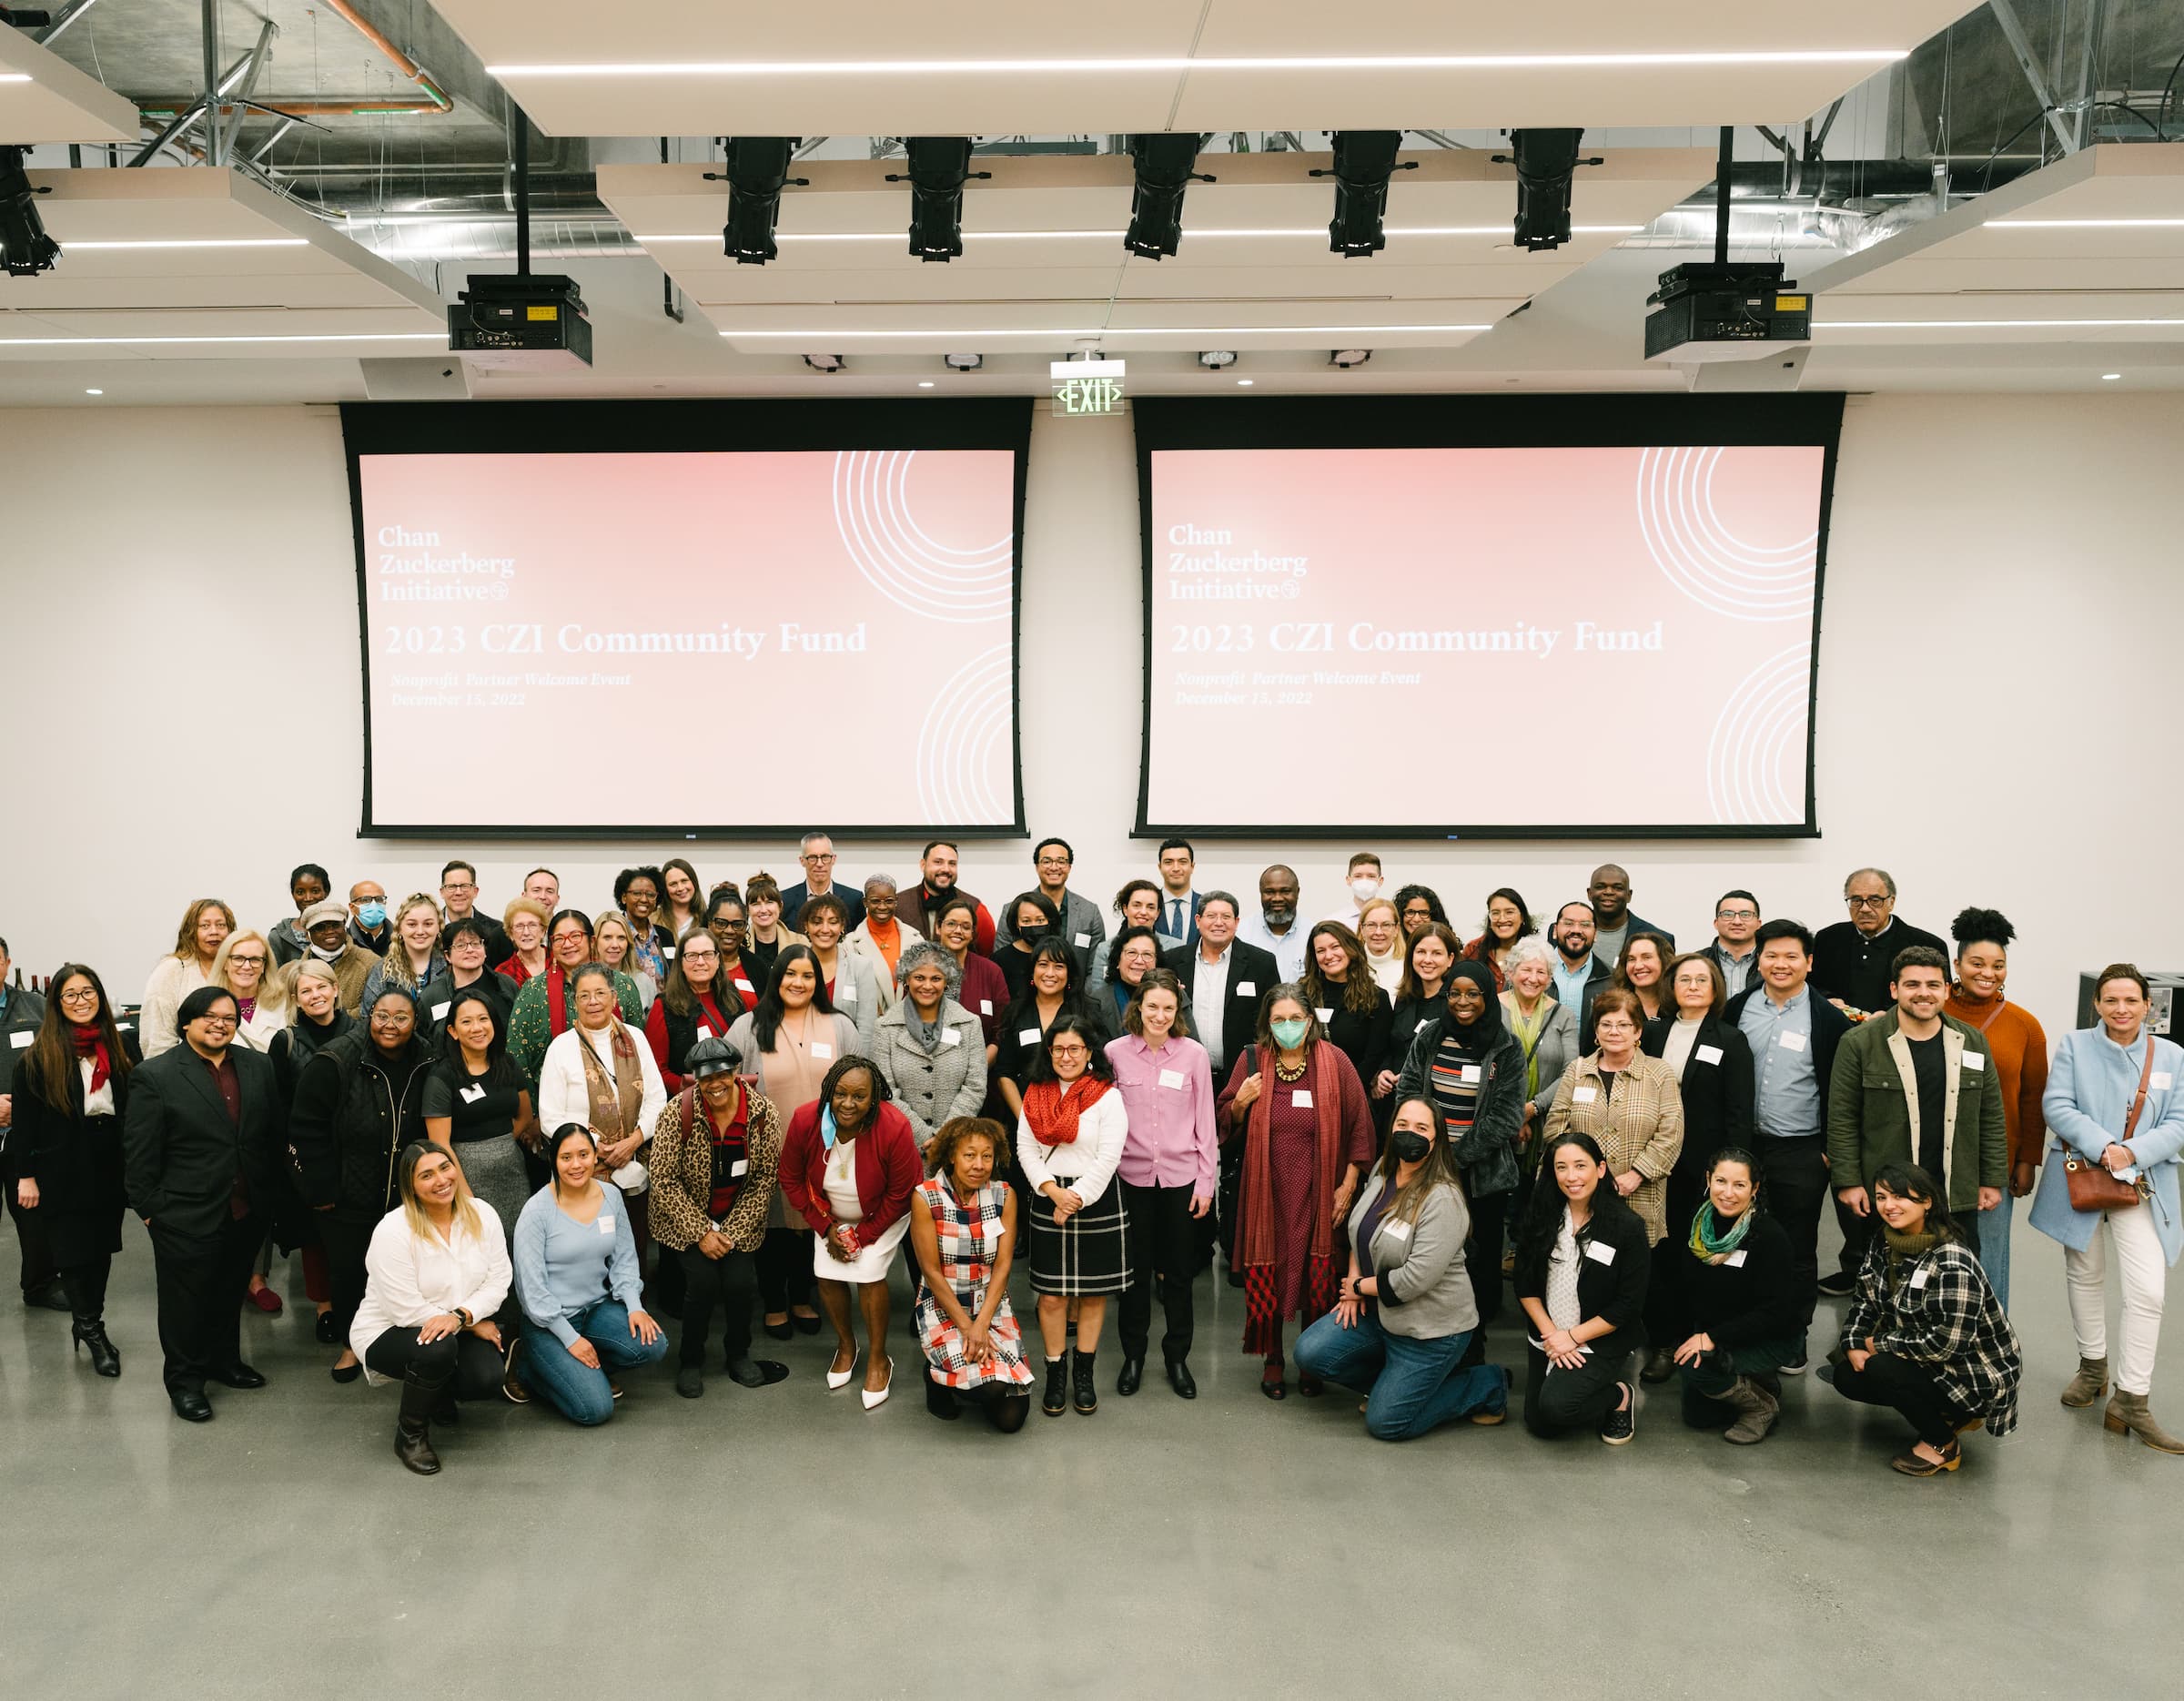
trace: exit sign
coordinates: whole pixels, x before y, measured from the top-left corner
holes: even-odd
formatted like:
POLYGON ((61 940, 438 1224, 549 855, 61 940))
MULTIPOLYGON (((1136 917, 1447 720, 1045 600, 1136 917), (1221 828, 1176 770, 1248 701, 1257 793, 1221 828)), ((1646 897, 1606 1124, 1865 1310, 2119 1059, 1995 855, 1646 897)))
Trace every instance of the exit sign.
POLYGON ((1125 360, 1114 359, 1057 361, 1050 363, 1054 415, 1079 417, 1117 414, 1125 410, 1125 360))

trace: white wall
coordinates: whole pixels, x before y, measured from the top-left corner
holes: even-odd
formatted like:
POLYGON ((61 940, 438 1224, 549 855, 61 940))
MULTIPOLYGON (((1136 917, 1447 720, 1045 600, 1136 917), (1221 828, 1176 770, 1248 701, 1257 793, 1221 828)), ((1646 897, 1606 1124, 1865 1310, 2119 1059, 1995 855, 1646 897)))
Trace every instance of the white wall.
MULTIPOLYGON (((2184 929, 2159 873, 2184 825, 2171 772, 2168 683, 2184 591, 2171 555, 2184 398, 1854 398, 1846 416, 1827 572, 1819 707, 1821 840, 1727 845, 1380 844, 1391 879, 1424 878, 1466 917, 1504 880, 1549 910, 1609 854, 1632 867, 1639 911, 1693 937, 1725 886, 1751 886, 1768 912, 1833 921, 1844 872, 1876 861, 1897 876, 1905 916, 1937 931, 1967 901, 2000 906, 2022 928, 2011 989, 2053 1027, 2068 1019, 2077 971, 2119 956, 2184 968, 2184 929)), ((191 896, 217 893, 261 926, 287 912, 286 871, 304 858, 404 891, 433 888, 444 856, 473 852, 494 907, 536 860, 557 866, 571 902, 598 906, 616 866, 687 848, 704 876, 796 874, 794 845, 359 843, 360 709, 353 560, 338 419, 331 409, 70 410, 5 412, 7 553, 0 559, 0 683, 13 708, 0 831, 0 931, 30 973, 81 955, 126 988, 137 986, 191 896)), ((1040 420, 1035 431, 1026 521, 1023 688, 1028 820, 1077 846, 1079 886, 1100 899, 1151 863, 1151 846, 1132 841, 1142 691, 1137 496, 1128 421, 1040 420)), ((1278 856, 1299 868, 1311 915, 1337 906, 1347 844, 1207 843, 1198 882, 1253 893, 1258 869, 1278 856)), ((966 845, 963 884, 993 902, 1028 882, 1026 843, 966 845)), ((1572 786, 1588 762, 1638 762, 1675 727, 1673 704, 1642 704, 1614 748, 1571 754, 1572 786)), ((912 873, 915 845, 843 844, 844 876, 912 873)), ((1512 784, 1552 780, 1552 763, 1512 747, 1512 784)), ((1361 749, 1397 782, 1403 749, 1361 749)), ((1275 762, 1270 753, 1228 749, 1208 762, 1275 762)))

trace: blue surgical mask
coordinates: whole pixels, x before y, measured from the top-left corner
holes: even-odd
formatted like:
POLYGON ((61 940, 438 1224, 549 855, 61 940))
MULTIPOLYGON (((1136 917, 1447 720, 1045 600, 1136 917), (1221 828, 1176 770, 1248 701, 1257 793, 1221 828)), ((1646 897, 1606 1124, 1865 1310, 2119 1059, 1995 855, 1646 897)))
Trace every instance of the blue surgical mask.
POLYGON ((1309 1021, 1303 1018, 1283 1018, 1274 1020, 1270 1025, 1270 1031, 1277 1043, 1285 1048, 1295 1048, 1300 1045, 1309 1030, 1309 1021))
POLYGON ((361 926, 369 929, 375 929, 386 921, 387 910, 383 902, 375 899, 364 902, 359 908, 358 918, 361 926))

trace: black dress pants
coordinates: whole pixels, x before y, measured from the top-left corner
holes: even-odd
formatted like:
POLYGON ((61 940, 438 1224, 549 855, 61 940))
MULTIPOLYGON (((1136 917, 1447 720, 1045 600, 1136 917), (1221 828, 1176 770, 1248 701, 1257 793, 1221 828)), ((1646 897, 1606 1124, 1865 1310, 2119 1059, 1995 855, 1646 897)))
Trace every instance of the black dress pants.
POLYGON ((1757 1139, 1757 1154, 1764 1173, 1768 1208, 1785 1230, 1791 1243, 1793 1283, 1800 1321, 1809 1328, 1816 1306, 1817 1239, 1824 1203, 1830 1195, 1823 1138, 1782 1138, 1762 1134, 1757 1139))
POLYGON ((59 1273, 40 1208, 24 1208, 17 1200, 15 1167, 12 1159, 0 1156, 0 1185, 5 1187, 7 1210, 14 1224, 19 1246, 21 1290, 26 1296, 49 1285, 59 1273))
POLYGON ((352 1219, 340 1209, 313 1212, 326 1254, 334 1327, 340 1345, 347 1348, 356 1312, 359 1310, 368 1286, 366 1258, 376 1222, 352 1219))
POLYGON ((1195 1320, 1192 1287, 1196 1241, 1201 1220, 1190 1217, 1193 1186, 1137 1186, 1118 1180, 1133 1250, 1131 1281, 1121 1300, 1117 1331, 1123 1357, 1141 1360, 1147 1356, 1156 1273, 1166 1328, 1161 1343, 1163 1361, 1173 1363, 1187 1359, 1193 1342, 1195 1320))
POLYGON ((1471 1209, 1471 1234, 1464 1253, 1478 1314, 1473 1344, 1500 1311, 1503 1285, 1502 1262, 1506 1213, 1514 1193, 1507 1191, 1468 1196, 1471 1209))
POLYGON ((1960 1412, 1942 1392, 1930 1367, 1887 1353, 1871 1354, 1863 1372, 1853 1368, 1846 1356, 1835 1360, 1834 1385, 1837 1392, 1855 1402, 1894 1408, 1911 1424, 1922 1441, 1937 1449, 1944 1449, 1956 1439, 1956 1424, 1970 1414, 1960 1412))
POLYGON ((373 1373, 403 1382, 413 1370, 419 1382, 430 1387, 444 1387, 454 1399, 467 1401, 487 1400, 500 1394, 503 1372, 503 1355, 489 1342, 468 1331, 420 1344, 417 1326, 399 1325, 383 1331, 369 1346, 363 1360, 373 1373))
POLYGON ((210 1235, 179 1234, 154 1223, 149 1230, 155 1256, 158 1331, 163 1353, 163 1381, 170 1394, 202 1393, 208 1375, 228 1371, 240 1362, 240 1316, 248 1274, 265 1228, 255 1216, 228 1221, 210 1235))
POLYGON ((723 1319, 723 1362, 730 1365, 749 1356, 752 1339, 753 1309, 758 1294, 757 1258, 750 1252, 732 1251, 718 1261, 709 1259, 695 1247, 678 1252, 662 1245, 659 1250, 663 1268, 670 1260, 678 1264, 683 1279, 679 1363, 686 1368, 703 1366, 706 1339, 713 1311, 720 1310, 723 1319))
POLYGON ((1574 1371, 1552 1366, 1541 1350, 1528 1344, 1524 1422, 1528 1432, 1544 1439, 1581 1430, 1597 1431, 1611 1412, 1619 1406, 1630 1353, 1596 1343, 1582 1366, 1574 1371))

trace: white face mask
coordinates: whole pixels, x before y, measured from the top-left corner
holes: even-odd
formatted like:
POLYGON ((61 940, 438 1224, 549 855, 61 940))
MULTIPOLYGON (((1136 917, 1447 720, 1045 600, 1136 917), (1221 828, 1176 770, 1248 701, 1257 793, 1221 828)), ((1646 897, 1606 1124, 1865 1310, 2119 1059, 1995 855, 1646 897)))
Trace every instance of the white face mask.
POLYGON ((342 947, 331 950, 312 944, 308 948, 313 957, 329 963, 338 959, 347 948, 345 944, 342 947))
POLYGON ((1350 881, 1350 889, 1360 904, 1369 901, 1378 895, 1382 882, 1376 878, 1361 876, 1350 881))

